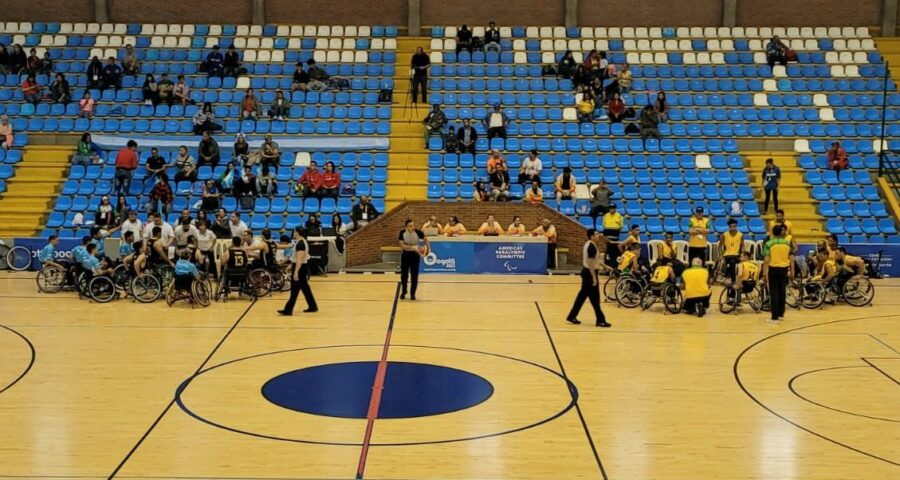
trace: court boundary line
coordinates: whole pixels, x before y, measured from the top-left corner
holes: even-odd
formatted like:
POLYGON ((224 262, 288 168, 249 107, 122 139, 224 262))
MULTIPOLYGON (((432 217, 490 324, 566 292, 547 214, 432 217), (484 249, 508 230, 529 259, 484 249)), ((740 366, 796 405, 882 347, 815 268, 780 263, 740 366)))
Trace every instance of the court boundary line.
MULTIPOLYGON (((604 480, 609 480, 596 446, 586 422, 585 418, 578 402, 578 396, 570 391, 573 399, 575 409, 582 426, 601 475, 604 480)), ((571 389, 574 385, 569 378, 557 349, 549 328, 537 301, 534 303, 548 339, 552 350, 560 368, 560 372, 571 389)))
POLYGON ((804 376, 821 372, 826 371, 853 369, 870 368, 870 366, 860 365, 855 365, 851 366, 840 366, 817 369, 801 373, 796 375, 789 380, 788 385, 789 389, 795 396, 808 403, 829 410, 848 415, 875 420, 896 423, 900 423, 900 419, 892 419, 863 414, 837 408, 815 401, 800 393, 795 386, 795 382, 804 376))
MULTIPOLYGON (((113 479, 142 444, 147 439, 149 435, 161 421, 174 404, 176 398, 174 395, 165 408, 125 456, 108 477, 109 480, 113 479)), ((235 330, 240 323, 247 315, 256 303, 255 298, 237 319, 215 346, 206 358, 195 371, 194 376, 210 361, 213 356, 235 330)), ((182 384, 178 388, 186 387, 190 380, 191 376, 187 382, 182 384)))
POLYGON ((0 388, 0 394, 10 389, 25 377, 29 373, 36 361, 36 350, 32 342, 23 334, 7 326, 0 324, 0 327, 11 332, 22 339, 28 347, 30 351, 30 359, 26 368, 10 383, 4 387, 0 388))

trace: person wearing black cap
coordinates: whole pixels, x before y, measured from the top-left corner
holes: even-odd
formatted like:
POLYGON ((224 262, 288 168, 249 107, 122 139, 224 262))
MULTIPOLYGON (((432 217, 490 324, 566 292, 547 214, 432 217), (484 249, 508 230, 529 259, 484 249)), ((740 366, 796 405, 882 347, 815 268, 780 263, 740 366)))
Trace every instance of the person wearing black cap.
POLYGON ((710 223, 709 218, 705 217, 703 207, 696 207, 694 215, 690 218, 689 223, 688 262, 689 264, 693 258, 700 258, 704 264, 707 259, 707 249, 708 241, 707 237, 710 230, 710 223))
POLYGON ((607 238, 609 246, 606 251, 607 253, 606 263, 610 266, 614 266, 618 264, 618 257, 620 253, 619 244, 619 237, 624 224, 624 220, 621 214, 618 213, 616 204, 610 204, 607 213, 603 215, 602 220, 603 235, 607 238))
POLYGON ((583 247, 583 267, 581 271, 581 287, 566 320, 573 324, 581 324, 577 317, 586 299, 589 300, 596 316, 596 326, 608 328, 612 326, 607 322, 600 306, 600 295, 598 274, 601 269, 610 270, 604 264, 598 244, 601 240, 601 233, 594 229, 588 229, 587 234, 588 239, 583 247))

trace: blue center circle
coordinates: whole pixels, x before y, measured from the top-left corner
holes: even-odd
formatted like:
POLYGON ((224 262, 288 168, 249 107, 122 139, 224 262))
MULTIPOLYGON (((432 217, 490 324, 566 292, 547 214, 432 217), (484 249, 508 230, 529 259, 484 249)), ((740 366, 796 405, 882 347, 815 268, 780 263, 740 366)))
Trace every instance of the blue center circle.
MULTIPOLYGON (((320 365, 292 371, 277 376, 264 383, 261 394, 270 402, 284 408, 309 414, 345 418, 366 419, 368 412, 379 361, 365 361, 320 365)), ((477 375, 457 369, 437 365, 402 362, 388 362, 381 397, 378 418, 410 418, 437 415, 458 411, 478 405, 492 396, 494 389, 490 382, 477 375)))

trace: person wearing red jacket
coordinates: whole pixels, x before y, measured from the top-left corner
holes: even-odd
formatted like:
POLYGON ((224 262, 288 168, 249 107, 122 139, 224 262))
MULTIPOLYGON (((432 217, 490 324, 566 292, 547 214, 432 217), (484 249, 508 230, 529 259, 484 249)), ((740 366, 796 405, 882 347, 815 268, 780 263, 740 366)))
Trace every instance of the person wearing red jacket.
POLYGON ((301 177, 295 187, 296 192, 301 194, 304 198, 321 197, 322 193, 323 177, 322 173, 318 171, 316 161, 311 161, 307 169, 301 177))
POLYGON ((833 142, 830 149, 828 150, 827 155, 828 168, 832 170, 839 171, 848 168, 849 164, 848 156, 845 150, 841 147, 839 142, 833 142))
POLYGON ((126 147, 119 150, 116 157, 115 164, 115 189, 116 195, 127 196, 129 191, 134 171, 138 168, 137 143, 133 140, 129 140, 126 147))
POLYGON ((336 171, 334 163, 329 160, 325 165, 325 169, 322 175, 322 182, 321 197, 328 197, 337 199, 340 190, 341 178, 340 173, 336 171))

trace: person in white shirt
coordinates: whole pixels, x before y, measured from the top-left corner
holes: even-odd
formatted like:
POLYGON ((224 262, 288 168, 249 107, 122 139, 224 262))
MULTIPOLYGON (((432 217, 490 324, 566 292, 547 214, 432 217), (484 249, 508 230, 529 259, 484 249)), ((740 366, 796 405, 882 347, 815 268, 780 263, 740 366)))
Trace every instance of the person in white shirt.
POLYGON ((519 171, 518 183, 523 185, 537 182, 539 186, 541 185, 540 176, 542 169, 542 162, 538 156, 537 150, 531 150, 525 160, 523 161, 519 171))
POLYGON ((192 225, 189 219, 184 219, 175 231, 174 235, 175 239, 175 243, 178 248, 183 248, 189 245, 188 238, 192 237, 196 240, 199 233, 198 229, 192 225))
POLYGON ((269 248, 267 243, 263 239, 254 237, 251 229, 246 229, 241 236, 244 248, 252 262, 257 263, 261 261, 261 259, 265 258, 268 253, 269 248))
POLYGON ((495 104, 492 110, 488 113, 484 119, 485 128, 487 129, 488 140, 498 137, 505 139, 507 135, 506 128, 509 123, 509 118, 502 110, 500 104, 495 104))
POLYGON ((202 271, 209 273, 212 269, 216 268, 215 256, 214 252, 217 239, 215 234, 209 229, 206 222, 199 222, 197 229, 196 239, 197 243, 197 261, 198 265, 202 271))
POLYGON ((143 224, 140 219, 137 218, 137 212, 133 210, 129 210, 127 219, 122 223, 121 232, 123 238, 126 232, 131 232, 134 236, 134 241, 138 241, 143 239, 143 224))
POLYGON ((151 214, 151 221, 144 226, 143 235, 144 240, 152 238, 152 231, 153 227, 161 227, 161 239, 165 245, 171 246, 174 242, 174 230, 171 225, 163 221, 161 214, 157 212, 151 214))
POLYGON ((236 237, 240 238, 243 234, 248 228, 247 224, 241 220, 239 213, 235 211, 231 216, 231 220, 229 223, 232 238, 236 237))

